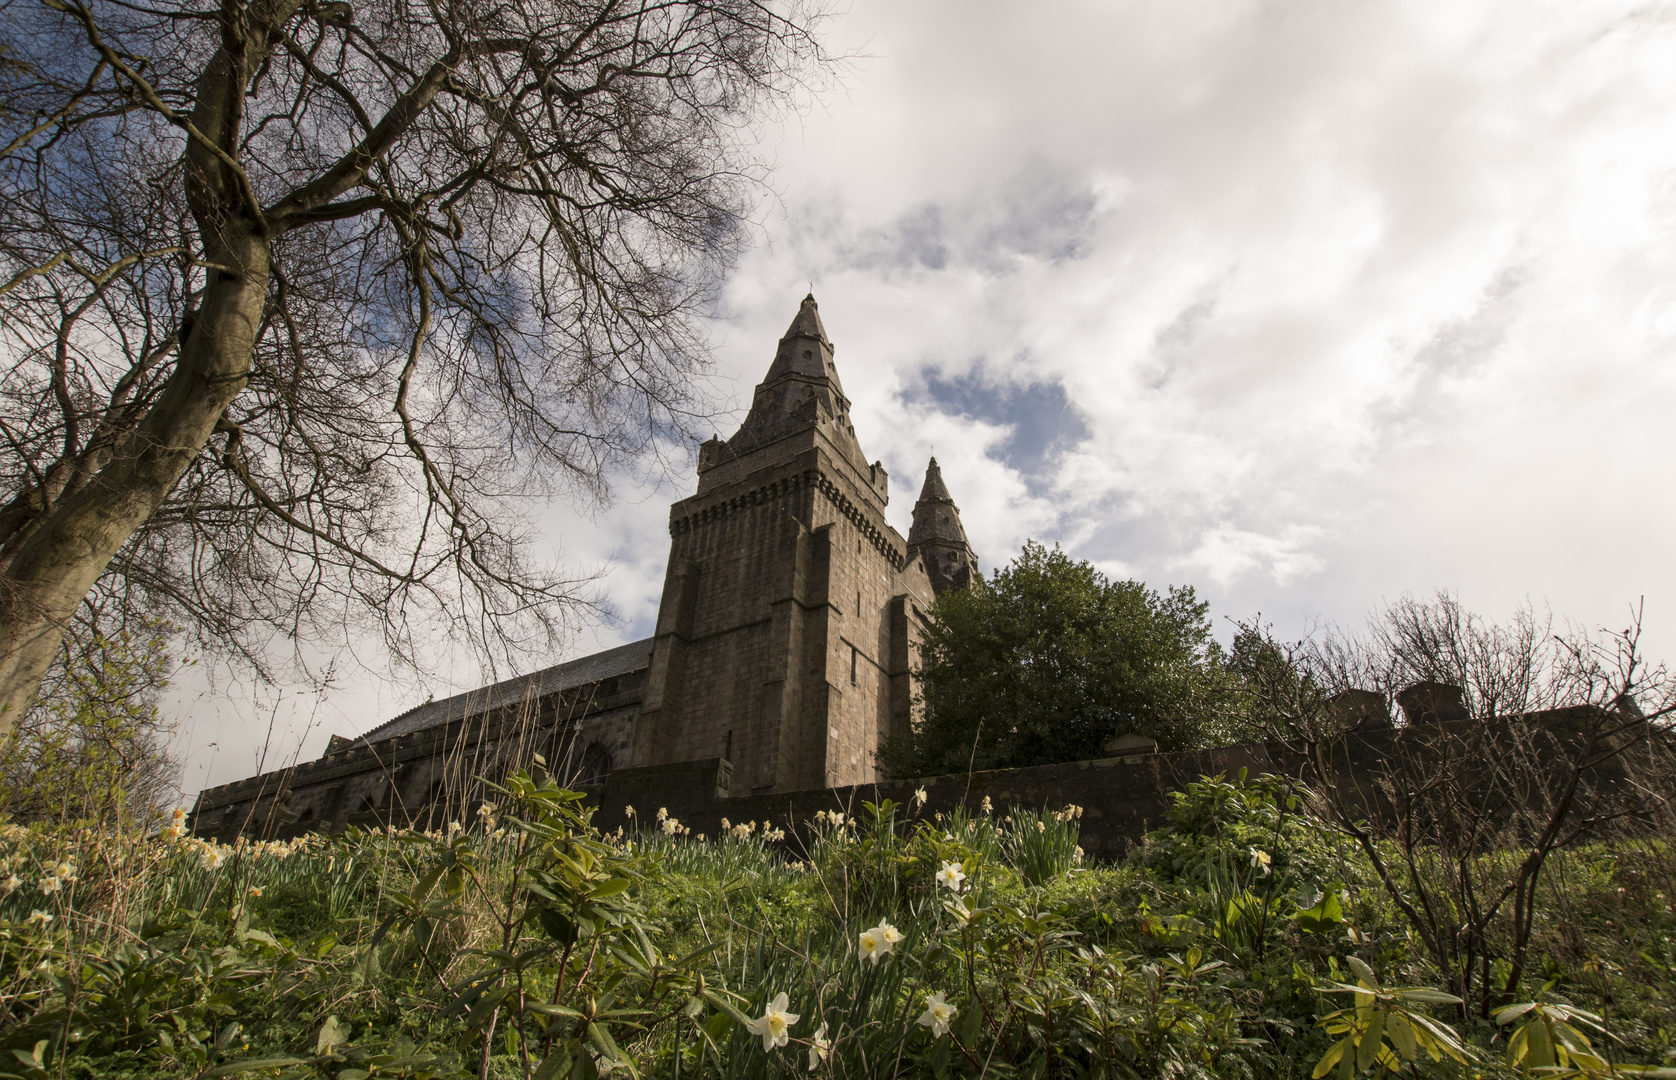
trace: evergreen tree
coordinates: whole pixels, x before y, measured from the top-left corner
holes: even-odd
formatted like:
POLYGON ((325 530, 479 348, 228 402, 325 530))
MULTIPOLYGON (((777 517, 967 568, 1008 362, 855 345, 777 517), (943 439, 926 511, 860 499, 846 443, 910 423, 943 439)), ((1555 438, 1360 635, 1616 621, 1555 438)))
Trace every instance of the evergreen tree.
POLYGON ((916 729, 895 734, 880 750, 881 761, 892 776, 939 775, 977 769, 1020 767, 1101 757, 1104 742, 1129 732, 1155 739, 1161 750, 1178 750, 1230 741, 1243 733, 1243 700, 1212 636, 1206 605, 1187 586, 1172 587, 1162 594, 1137 581, 1112 581, 1090 564, 1031 541, 1016 561, 969 588, 946 591, 935 603, 921 650, 919 675, 923 717, 916 729))

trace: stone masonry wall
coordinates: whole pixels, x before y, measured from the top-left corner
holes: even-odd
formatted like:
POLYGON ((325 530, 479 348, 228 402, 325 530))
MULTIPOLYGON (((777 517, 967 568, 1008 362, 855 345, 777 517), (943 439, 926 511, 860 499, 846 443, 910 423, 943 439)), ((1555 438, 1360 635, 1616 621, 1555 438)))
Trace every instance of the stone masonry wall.
MULTIPOLYGON (((889 799, 906 807, 922 787, 928 796, 922 817, 963 807, 975 814, 987 796, 998 815, 1013 807, 1054 810, 1073 803, 1083 807, 1080 844, 1091 857, 1109 860, 1122 858, 1152 829, 1162 826, 1173 792, 1204 776, 1268 773, 1333 784, 1340 797, 1377 822, 1390 820, 1381 781, 1397 753, 1423 763, 1428 738, 1451 727, 1498 722, 1470 720, 1399 728, 1372 724, 1325 743, 1314 758, 1279 744, 1249 744, 1209 750, 1112 758, 1018 769, 746 796, 728 796, 730 765, 717 759, 613 772, 599 790, 595 824, 608 831, 630 824, 625 810, 632 807, 642 826, 650 827, 659 809, 665 809, 697 834, 718 835, 723 817, 735 824, 754 821, 786 829, 795 850, 798 833, 817 811, 840 811, 859 818, 864 803, 889 799)), ((1589 708, 1573 708, 1532 715, 1528 721, 1554 738, 1555 748, 1573 746, 1587 725, 1589 708)), ((1581 813, 1616 786, 1632 783, 1618 758, 1592 771, 1579 805, 1581 813)))

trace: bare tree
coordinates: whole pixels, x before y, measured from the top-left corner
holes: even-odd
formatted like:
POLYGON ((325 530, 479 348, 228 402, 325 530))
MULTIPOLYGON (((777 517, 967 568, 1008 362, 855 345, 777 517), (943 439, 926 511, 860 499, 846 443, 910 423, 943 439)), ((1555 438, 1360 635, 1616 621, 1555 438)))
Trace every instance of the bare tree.
POLYGON ((1454 992, 1484 1017, 1519 991, 1533 937, 1536 893, 1552 854, 1634 822, 1671 824, 1671 788, 1676 779, 1676 678, 1642 653, 1640 609, 1623 632, 1554 631, 1551 620, 1524 606, 1507 625, 1495 625, 1464 610, 1453 595, 1439 592, 1430 602, 1405 597, 1372 616, 1367 633, 1356 637, 1333 629, 1290 646, 1265 640, 1269 655, 1286 660, 1258 688, 1275 736, 1298 750, 1313 781, 1322 813, 1365 853, 1386 893, 1401 911, 1454 992), (1389 713, 1343 692, 1358 691, 1387 704, 1416 683, 1462 687, 1464 711, 1452 717, 1426 713, 1422 696, 1411 721, 1393 725, 1389 713))
POLYGON ((553 637, 589 598, 579 582, 530 564, 504 496, 536 494, 602 499, 610 471, 685 433, 708 361, 699 323, 743 234, 744 214, 761 178, 746 127, 766 109, 789 106, 829 64, 814 35, 819 14, 750 0, 230 0, 156 7, 134 0, 3 0, 0 4, 0 505, 0 738, 28 705, 69 621, 88 595, 165 612, 212 646, 261 661, 263 634, 303 638, 370 621, 403 656, 436 612, 495 657, 553 637))

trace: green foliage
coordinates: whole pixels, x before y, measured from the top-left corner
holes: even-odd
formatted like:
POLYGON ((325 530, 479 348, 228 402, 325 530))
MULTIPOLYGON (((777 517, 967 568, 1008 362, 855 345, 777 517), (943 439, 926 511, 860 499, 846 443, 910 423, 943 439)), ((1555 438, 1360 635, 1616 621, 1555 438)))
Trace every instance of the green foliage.
POLYGON ((1341 884, 1366 872, 1307 816, 1304 794, 1272 777, 1203 780, 1189 788, 1131 866, 1076 865, 1077 811, 929 816, 887 801, 823 815, 794 834, 751 821, 702 839, 665 819, 638 833, 600 835, 579 795, 514 774, 466 830, 377 832, 228 847, 172 835, 0 826, 0 856, 18 880, 0 901, 0 1076, 49 1078, 263 1076, 302 1080, 627 1077, 659 1078, 1090 1077, 1278 1080, 1399 1070, 1440 1079, 1464 1067, 1487 1079, 1658 1070, 1676 1032, 1672 976, 1676 858, 1660 843, 1592 849, 1556 863, 1550 889, 1568 914, 1545 921, 1589 936, 1545 938, 1542 1000, 1463 1029, 1456 998, 1429 989, 1438 975, 1380 892, 1341 884))
POLYGON ((115 823, 126 820, 152 821, 162 800, 173 793, 177 768, 166 753, 168 725, 155 703, 174 666, 167 650, 171 624, 155 620, 105 635, 72 636, 46 678, 36 704, 18 721, 0 770, 0 816, 20 820, 115 823))
POLYGON ((1348 958, 1358 977, 1356 984, 1335 983, 1319 989, 1324 993, 1349 993, 1355 995, 1355 1005, 1322 1016, 1318 1023, 1331 1034, 1343 1035, 1316 1064, 1311 1076, 1317 1080, 1336 1070, 1337 1080, 1349 1080, 1370 1070, 1396 1072, 1405 1064, 1415 1064, 1423 1051, 1435 1063, 1447 1058, 1463 1065, 1469 1061, 1469 1052, 1452 1029, 1428 1016, 1423 1007, 1434 1004, 1461 1004, 1461 998, 1426 987, 1384 988, 1370 967, 1357 957, 1348 958))
POLYGON ((1240 699, 1224 670, 1203 604, 1189 587, 1172 587, 1163 595, 1136 581, 1112 581, 1087 562, 1075 562, 1058 549, 1030 542, 1016 561, 970 588, 945 592, 935 603, 921 648, 924 719, 917 729, 897 735, 880 750, 881 759, 894 776, 921 776, 1099 758, 1104 741, 1131 732, 1153 738, 1167 751, 1236 741, 1243 732, 1240 699))
POLYGON ((1028 885, 1042 885, 1069 874, 1082 862, 1083 853, 1078 843, 1082 808, 1072 805, 1056 812, 1036 811, 1014 808, 1007 813, 1007 828, 999 834, 1000 845, 1008 861, 1028 885))
POLYGON ((1260 868, 1265 876, 1317 885, 1331 881, 1350 882, 1357 876, 1346 863, 1335 830, 1306 811, 1307 792, 1292 781, 1266 774, 1252 779, 1243 768, 1233 781, 1221 776, 1190 782, 1184 790, 1171 793, 1172 806, 1165 814, 1167 825, 1151 834, 1135 855, 1143 867, 1172 882, 1203 882, 1219 875, 1228 865, 1260 868))

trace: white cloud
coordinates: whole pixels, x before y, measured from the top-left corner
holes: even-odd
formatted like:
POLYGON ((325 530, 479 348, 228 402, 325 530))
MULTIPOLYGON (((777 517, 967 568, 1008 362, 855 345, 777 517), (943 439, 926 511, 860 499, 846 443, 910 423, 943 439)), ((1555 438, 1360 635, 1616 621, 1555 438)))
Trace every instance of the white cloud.
POLYGON ((1190 577, 1205 577, 1225 588, 1250 571, 1266 569, 1278 585, 1287 585, 1322 568, 1324 560, 1305 549, 1305 545, 1319 536, 1319 530, 1297 526, 1289 527, 1285 536, 1277 537, 1267 536, 1219 524, 1203 534, 1192 551, 1169 561, 1169 568, 1187 570, 1190 577))

